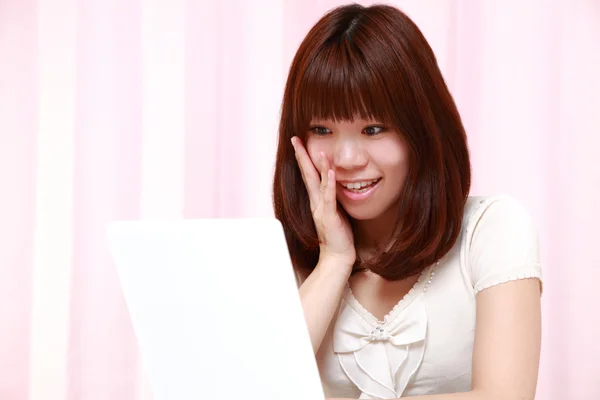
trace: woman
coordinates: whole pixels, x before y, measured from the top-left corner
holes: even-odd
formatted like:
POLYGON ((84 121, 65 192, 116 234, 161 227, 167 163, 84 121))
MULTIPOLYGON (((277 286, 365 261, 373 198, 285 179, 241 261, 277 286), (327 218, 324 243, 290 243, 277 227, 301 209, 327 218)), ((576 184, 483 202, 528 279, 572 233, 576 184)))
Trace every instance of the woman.
POLYGON ((273 191, 276 217, 282 222, 300 286, 299 293, 327 398, 393 399, 412 395, 417 400, 534 399, 540 349, 540 311, 541 279, 536 232, 528 212, 509 196, 470 197, 470 164, 464 128, 431 49, 415 23, 394 7, 349 5, 329 11, 307 34, 292 63, 284 93, 273 191))

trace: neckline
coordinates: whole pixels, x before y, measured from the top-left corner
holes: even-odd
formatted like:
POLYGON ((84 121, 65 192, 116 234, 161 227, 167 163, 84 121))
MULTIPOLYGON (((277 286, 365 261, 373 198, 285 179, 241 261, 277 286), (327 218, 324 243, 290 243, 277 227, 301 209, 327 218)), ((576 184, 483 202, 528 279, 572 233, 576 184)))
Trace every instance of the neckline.
POLYGON ((346 282, 346 286, 344 299, 357 313, 371 325, 374 327, 380 327, 389 323, 395 319, 401 311, 405 309, 418 295, 427 291, 427 287, 431 282, 440 262, 440 260, 426 268, 421 272, 417 281, 410 289, 386 315, 380 320, 362 305, 355 297, 350 286, 349 282, 346 282))

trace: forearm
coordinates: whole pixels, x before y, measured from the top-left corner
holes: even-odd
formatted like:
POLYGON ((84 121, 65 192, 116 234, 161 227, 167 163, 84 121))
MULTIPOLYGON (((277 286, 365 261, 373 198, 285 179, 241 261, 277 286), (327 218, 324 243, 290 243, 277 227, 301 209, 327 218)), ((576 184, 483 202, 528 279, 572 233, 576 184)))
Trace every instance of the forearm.
POLYGON ((329 260, 325 261, 321 261, 300 287, 299 292, 314 352, 316 354, 320 346, 326 332, 336 311, 346 283, 350 275, 351 268, 335 262, 335 260, 329 260))

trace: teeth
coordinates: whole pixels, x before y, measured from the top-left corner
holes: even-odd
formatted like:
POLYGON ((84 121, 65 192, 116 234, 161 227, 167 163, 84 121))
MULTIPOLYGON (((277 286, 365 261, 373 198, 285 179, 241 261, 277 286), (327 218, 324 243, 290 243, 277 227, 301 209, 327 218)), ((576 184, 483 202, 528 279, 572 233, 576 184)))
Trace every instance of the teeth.
POLYGON ((375 179, 375 180, 360 182, 351 183, 343 184, 342 185, 349 189, 354 189, 354 190, 358 189, 363 188, 377 182, 378 179, 375 179))

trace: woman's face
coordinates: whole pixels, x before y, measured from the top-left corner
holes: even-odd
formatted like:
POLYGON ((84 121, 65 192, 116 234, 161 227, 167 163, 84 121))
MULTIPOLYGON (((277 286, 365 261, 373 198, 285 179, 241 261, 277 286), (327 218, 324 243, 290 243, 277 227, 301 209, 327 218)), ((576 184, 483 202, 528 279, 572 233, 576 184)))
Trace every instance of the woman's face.
POLYGON ((307 150, 317 169, 321 168, 317 162, 320 152, 324 153, 336 175, 338 200, 350 217, 357 220, 369 220, 376 219, 398 203, 404 186, 409 166, 407 149, 397 132, 376 121, 363 120, 356 118, 353 122, 345 121, 337 123, 329 120, 312 120, 306 141, 307 150))

